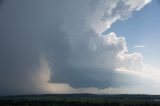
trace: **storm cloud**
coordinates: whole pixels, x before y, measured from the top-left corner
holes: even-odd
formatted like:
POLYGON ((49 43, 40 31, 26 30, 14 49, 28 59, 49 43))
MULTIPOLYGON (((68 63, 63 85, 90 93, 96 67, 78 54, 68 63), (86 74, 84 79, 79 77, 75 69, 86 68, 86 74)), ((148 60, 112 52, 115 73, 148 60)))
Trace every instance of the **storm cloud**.
POLYGON ((129 70, 140 70, 144 67, 143 58, 139 53, 128 53, 126 43, 124 37, 119 37, 113 32, 106 35, 100 34, 111 27, 112 23, 118 20, 124 20, 131 16, 132 12, 139 10, 151 1, 149 0, 117 0, 119 1, 111 0, 44 0, 7 0, 0 3, 0 94, 14 94, 37 93, 42 93, 46 92, 42 83, 58 83, 67 84, 74 88, 88 88, 92 87, 99 88, 103 88, 125 86, 131 85, 135 81, 140 79, 134 73, 132 76, 128 73, 124 73, 118 70, 124 69, 129 70), (46 63, 49 70, 46 73, 46 68, 44 69, 46 63), (44 78, 46 74, 48 78, 44 78), (134 78, 130 81, 130 77, 134 78))

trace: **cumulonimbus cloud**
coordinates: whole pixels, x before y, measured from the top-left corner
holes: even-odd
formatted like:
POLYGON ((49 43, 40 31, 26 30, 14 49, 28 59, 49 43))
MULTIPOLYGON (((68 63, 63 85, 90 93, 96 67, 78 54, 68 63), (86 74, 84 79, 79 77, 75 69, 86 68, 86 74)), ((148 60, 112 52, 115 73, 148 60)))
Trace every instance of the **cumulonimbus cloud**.
POLYGON ((41 93, 48 88, 43 86, 48 83, 60 83, 67 84, 74 88, 88 88, 92 87, 99 88, 103 88, 125 86, 130 86, 137 80, 129 80, 128 76, 138 79, 140 78, 136 74, 124 73, 124 70, 141 70, 144 68, 143 57, 138 53, 128 53, 126 43, 124 37, 119 37, 113 32, 106 35, 101 35, 101 33, 111 27, 112 23, 118 20, 124 20, 131 16, 132 12, 139 10, 152 0, 121 0, 117 1, 113 0, 66 0, 68 1, 60 0, 45 0, 47 1, 39 0, 21 0, 9 1, 10 0, 4 2, 0 9, 0 46, 1 50, 0 55, 0 94, 5 93, 3 94, 32 93, 41 93))

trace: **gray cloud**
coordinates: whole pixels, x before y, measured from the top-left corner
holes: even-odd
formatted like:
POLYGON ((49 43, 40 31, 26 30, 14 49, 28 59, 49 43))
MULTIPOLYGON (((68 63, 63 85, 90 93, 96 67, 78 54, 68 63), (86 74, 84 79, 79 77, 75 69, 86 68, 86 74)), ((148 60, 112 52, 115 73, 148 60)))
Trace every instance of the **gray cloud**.
MULTIPOLYGON (((75 88, 81 88, 94 87, 99 88, 114 87, 128 85, 134 81, 126 81, 129 75, 122 73, 116 71, 116 68, 123 65, 119 63, 122 57, 128 58, 123 61, 131 61, 133 57, 129 54, 127 54, 127 49, 125 41, 123 37, 118 37, 113 33, 111 33, 106 36, 100 36, 97 27, 102 27, 102 29, 106 29, 115 21, 123 18, 127 18, 129 13, 143 6, 149 2, 143 2, 137 5, 136 2, 132 4, 120 0, 119 2, 102 0, 101 1, 91 0, 71 0, 67 1, 61 0, 49 0, 45 1, 41 0, 15 0, 13 1, 9 0, 2 3, 1 5, 0 12, 0 79, 0 94, 9 94, 40 93, 45 92, 41 84, 41 80, 38 79, 42 64, 41 60, 43 57, 47 58, 51 72, 49 82, 52 83, 65 83, 70 85, 75 88), (122 53, 121 58, 116 56, 122 53), (101 25, 102 22, 106 25, 101 25), (112 14, 108 15, 110 11, 112 14)), ((132 75, 136 78, 137 76, 132 75)))
MULTIPOLYGON (((83 37, 78 38, 78 41, 74 42, 75 43, 70 43, 69 47, 66 51, 64 48, 66 48, 66 43, 63 48, 61 44, 61 49, 63 49, 59 51, 61 51, 65 50, 65 57, 63 52, 63 57, 64 58, 59 58, 57 57, 62 57, 62 54, 60 52, 54 53, 56 52, 51 52, 52 56, 48 58, 54 59, 50 62, 53 64, 53 74, 51 77, 50 82, 61 83, 67 83, 71 85, 72 87, 77 88, 98 87, 96 88, 116 87, 120 86, 129 85, 132 81, 127 80, 128 75, 123 73, 117 72, 116 69, 118 65, 122 66, 123 61, 120 65, 119 60, 120 58, 117 57, 118 54, 122 52, 126 52, 126 47, 125 42, 123 38, 118 38, 112 33, 104 38, 99 36, 93 31, 89 31, 82 35, 83 37)), ((132 56, 128 59, 129 66, 131 65, 130 61, 133 61, 132 56)), ((137 77, 133 75, 135 78, 137 77)), ((136 59, 135 62, 137 62, 136 59)), ((58 47, 53 47, 56 48, 58 47)))

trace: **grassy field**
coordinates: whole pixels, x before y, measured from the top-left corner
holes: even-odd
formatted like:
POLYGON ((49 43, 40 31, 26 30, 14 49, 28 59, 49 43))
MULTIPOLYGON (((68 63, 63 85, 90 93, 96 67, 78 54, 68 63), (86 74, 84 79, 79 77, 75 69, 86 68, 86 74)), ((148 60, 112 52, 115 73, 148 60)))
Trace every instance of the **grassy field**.
POLYGON ((30 95, 12 96, 4 96, 0 97, 0 106, 160 106, 160 96, 158 95, 103 95, 85 94, 54 94, 52 95, 30 95))

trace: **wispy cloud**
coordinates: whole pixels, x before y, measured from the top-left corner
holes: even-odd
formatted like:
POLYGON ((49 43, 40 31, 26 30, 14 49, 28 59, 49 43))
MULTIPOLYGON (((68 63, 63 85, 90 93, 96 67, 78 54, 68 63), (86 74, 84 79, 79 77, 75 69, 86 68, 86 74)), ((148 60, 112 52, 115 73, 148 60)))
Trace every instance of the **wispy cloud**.
POLYGON ((135 45, 134 48, 144 48, 146 46, 142 45, 135 45))

